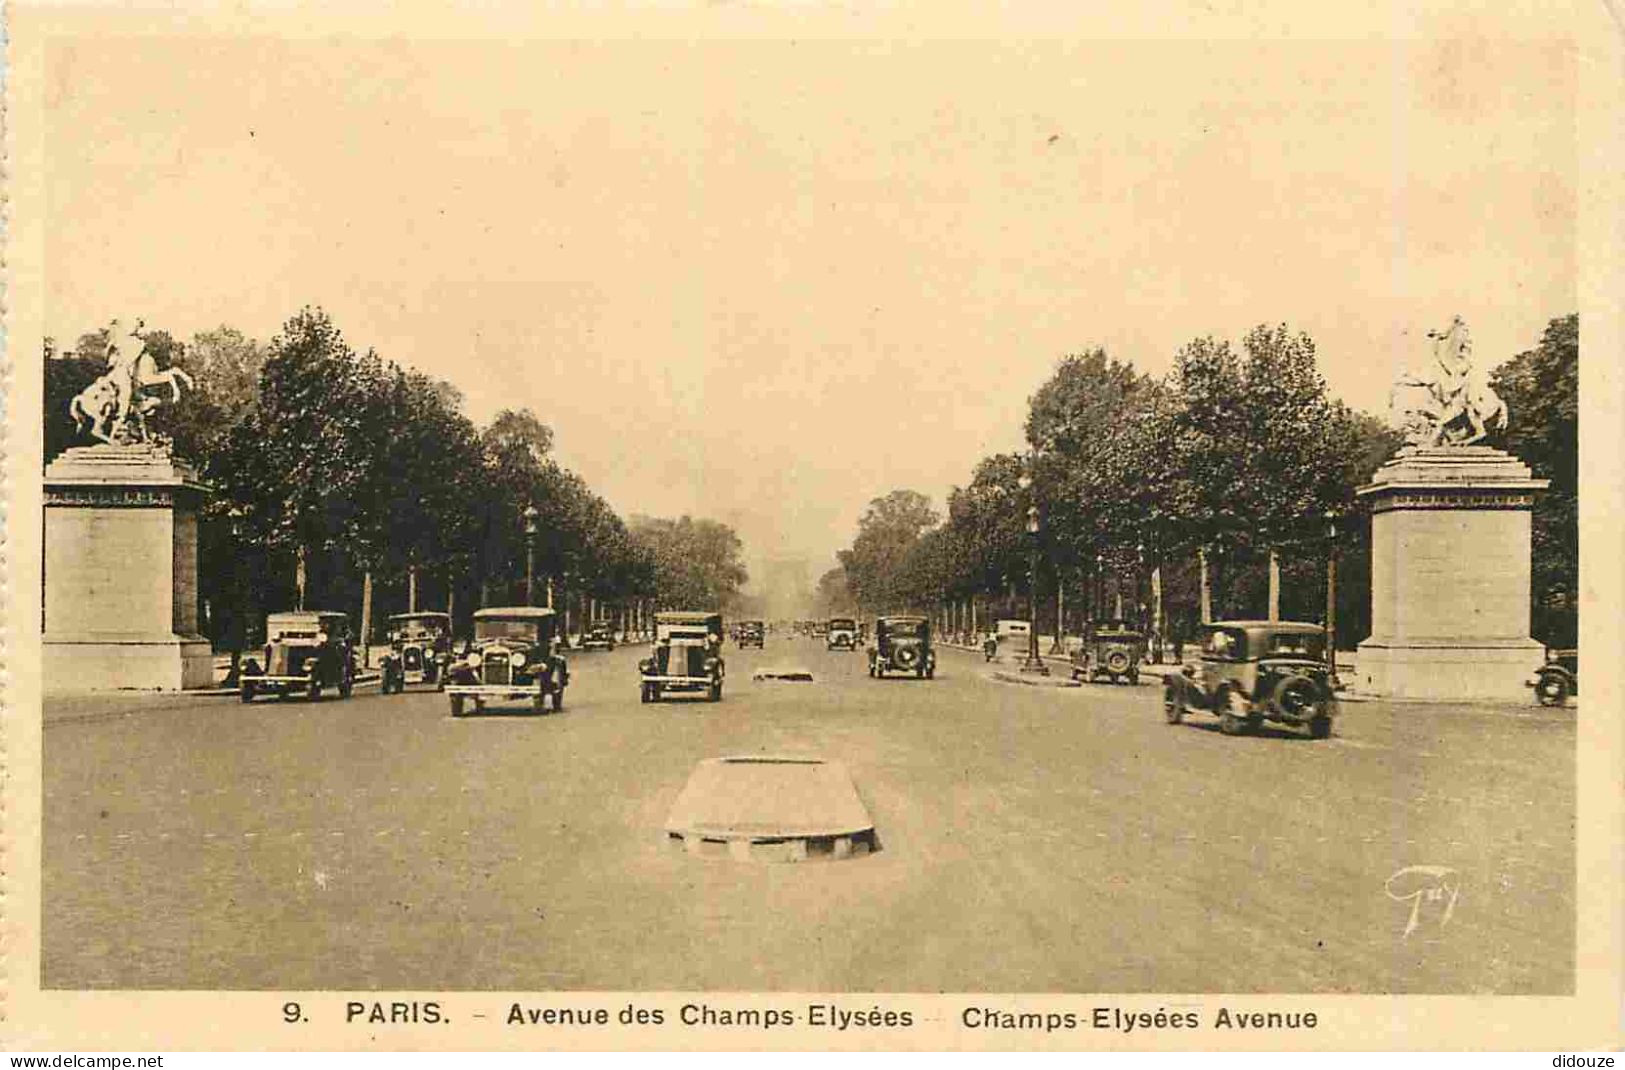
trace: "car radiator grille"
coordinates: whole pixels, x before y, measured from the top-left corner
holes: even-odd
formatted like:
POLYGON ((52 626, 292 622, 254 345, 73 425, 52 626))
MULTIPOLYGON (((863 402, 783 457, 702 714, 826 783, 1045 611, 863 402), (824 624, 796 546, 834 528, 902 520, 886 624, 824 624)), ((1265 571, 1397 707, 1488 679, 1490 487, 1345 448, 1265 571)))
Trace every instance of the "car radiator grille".
POLYGON ((482 681, 488 685, 506 685, 512 683, 512 672, 509 657, 505 654, 487 654, 482 664, 482 681))

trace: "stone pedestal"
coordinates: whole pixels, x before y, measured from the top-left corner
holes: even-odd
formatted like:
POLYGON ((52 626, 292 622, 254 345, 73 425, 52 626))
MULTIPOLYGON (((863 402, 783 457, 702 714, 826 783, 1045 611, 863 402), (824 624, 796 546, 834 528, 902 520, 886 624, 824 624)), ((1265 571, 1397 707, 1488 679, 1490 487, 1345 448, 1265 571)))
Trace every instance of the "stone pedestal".
POLYGON ((1542 646, 1528 636, 1531 580, 1531 511, 1535 494, 1549 485, 1513 456, 1494 448, 1474 446, 1408 450, 1379 468, 1370 483, 1357 491, 1372 511, 1372 635, 1358 646, 1356 687, 1372 695, 1420 700, 1518 700, 1529 695, 1524 683, 1543 659, 1542 646))
POLYGON ((213 686, 212 647, 197 631, 197 514, 205 489, 191 470, 156 447, 99 445, 70 449, 46 467, 45 486, 43 685, 49 691, 131 688, 171 690, 213 686))

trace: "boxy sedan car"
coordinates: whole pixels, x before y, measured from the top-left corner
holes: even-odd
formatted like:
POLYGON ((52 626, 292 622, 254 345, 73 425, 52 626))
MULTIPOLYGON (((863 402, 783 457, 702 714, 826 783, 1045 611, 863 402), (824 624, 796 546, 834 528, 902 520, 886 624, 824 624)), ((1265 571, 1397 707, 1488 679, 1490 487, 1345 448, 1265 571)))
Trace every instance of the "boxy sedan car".
POLYGON ((1200 712, 1218 715, 1222 732, 1233 735, 1259 729, 1266 720, 1306 728, 1313 739, 1328 738, 1337 709, 1325 652, 1325 635, 1322 626, 1307 622, 1229 621, 1206 625, 1203 634, 1200 672, 1193 666, 1164 676, 1164 709, 1167 722, 1179 724, 1187 713, 1200 712))
POLYGON ((357 671, 355 651, 351 641, 348 615, 332 611, 291 611, 268 614, 263 664, 250 658, 240 673, 239 694, 244 703, 250 702, 259 694, 274 693, 279 695, 302 694, 312 701, 320 700, 324 687, 335 687, 341 698, 348 698, 352 692, 357 671))
POLYGON ((446 692, 450 698, 450 712, 455 718, 464 715, 465 703, 471 702, 476 710, 483 710, 488 702, 528 702, 535 713, 544 712, 550 696, 554 712, 562 710, 570 673, 565 658, 556 652, 557 618, 553 609, 534 607, 496 607, 478 610, 473 618, 474 634, 461 655, 448 668, 446 692))

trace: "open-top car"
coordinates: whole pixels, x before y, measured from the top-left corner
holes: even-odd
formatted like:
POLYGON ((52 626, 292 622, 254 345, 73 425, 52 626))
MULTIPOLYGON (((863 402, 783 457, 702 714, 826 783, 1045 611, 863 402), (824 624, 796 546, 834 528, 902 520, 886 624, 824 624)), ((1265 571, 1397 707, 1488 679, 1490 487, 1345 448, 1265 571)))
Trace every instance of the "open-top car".
POLYGON ((1306 728, 1314 739, 1329 737, 1337 707, 1325 653, 1325 632, 1319 624, 1290 622, 1233 621, 1204 625, 1200 669, 1194 666, 1164 676, 1164 706, 1166 721, 1177 725, 1187 713, 1202 712, 1219 716, 1221 731, 1231 735, 1259 729, 1266 720, 1306 728))
POLYGON ((355 650, 350 636, 348 615, 341 612, 311 610, 268 614, 263 664, 251 657, 243 667, 239 677, 239 691, 242 702, 251 702, 257 695, 271 693, 281 695, 302 694, 313 701, 320 699, 324 688, 335 687, 342 698, 348 698, 352 692, 357 671, 355 650))
POLYGON ((825 633, 827 650, 845 649, 849 651, 857 649, 858 635, 857 623, 853 618, 835 617, 828 620, 825 633))
POLYGON ((1570 695, 1578 695, 1578 649, 1548 649, 1546 662, 1536 672, 1534 678, 1528 681, 1528 686, 1534 688, 1537 699, 1543 706, 1563 707, 1570 695))
POLYGON ((742 649, 748 646, 765 649, 765 624, 761 621, 743 621, 737 626, 736 639, 738 648, 742 649))
POLYGON ((1145 635, 1124 620, 1100 622, 1086 632, 1083 643, 1073 652, 1071 659, 1072 679, 1092 682, 1104 676, 1114 684, 1124 679, 1131 684, 1138 683, 1140 666, 1145 656, 1147 644, 1145 635))
POLYGON ((443 612, 414 612, 392 615, 388 620, 391 651, 385 656, 381 667, 381 688, 384 693, 402 693, 407 683, 421 683, 443 686, 446 668, 451 661, 451 617, 443 612))
POLYGON ((911 673, 920 678, 934 678, 936 655, 932 647, 930 621, 924 616, 882 616, 875 621, 874 638, 867 651, 869 676, 883 678, 888 671, 911 673))
POLYGON ((558 620, 553 609, 534 607, 509 607, 479 609, 473 616, 473 635, 460 655, 449 666, 446 690, 452 716, 462 716, 468 702, 479 712, 489 703, 528 702, 535 713, 543 713, 550 695, 554 712, 562 710, 569 674, 566 659, 557 653, 558 620))
POLYGON ((651 654, 639 663, 642 702, 659 701, 665 694, 703 692, 708 701, 719 701, 722 696, 725 668, 722 652, 724 631, 721 613, 668 611, 655 613, 655 639, 651 654))
POLYGON ((613 651, 615 647, 615 641, 611 623, 603 621, 588 624, 584 631, 579 645, 582 650, 600 648, 609 651, 613 651))

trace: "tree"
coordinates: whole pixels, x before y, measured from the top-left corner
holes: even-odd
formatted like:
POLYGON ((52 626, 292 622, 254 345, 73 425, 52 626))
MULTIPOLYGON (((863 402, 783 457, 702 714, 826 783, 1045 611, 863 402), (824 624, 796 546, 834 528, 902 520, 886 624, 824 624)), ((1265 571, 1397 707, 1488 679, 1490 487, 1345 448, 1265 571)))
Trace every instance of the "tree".
POLYGON ((667 609, 729 610, 749 577, 743 562, 743 544, 730 526, 716 521, 685 516, 675 520, 634 515, 629 523, 631 537, 644 545, 653 563, 655 596, 660 606, 667 609))
POLYGON ((1534 475, 1552 481, 1549 490, 1537 495, 1532 517, 1532 586, 1534 633, 1551 645, 1567 647, 1576 644, 1579 582, 1578 357, 1578 314, 1550 320, 1538 344, 1494 370, 1491 383, 1508 408, 1505 448, 1530 465, 1534 475))
POLYGON ((937 524, 939 517, 926 496, 912 490, 900 489, 873 500, 859 522, 858 531, 851 548, 838 555, 846 572, 848 588, 861 608, 877 612, 898 608, 908 601, 908 593, 900 578, 900 570, 910 550, 923 533, 937 524))

